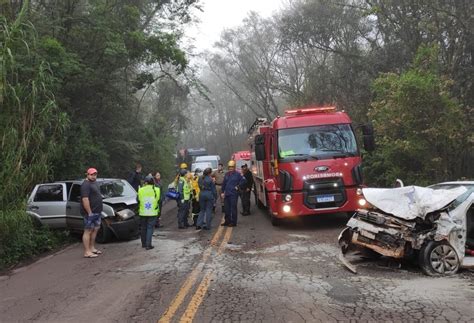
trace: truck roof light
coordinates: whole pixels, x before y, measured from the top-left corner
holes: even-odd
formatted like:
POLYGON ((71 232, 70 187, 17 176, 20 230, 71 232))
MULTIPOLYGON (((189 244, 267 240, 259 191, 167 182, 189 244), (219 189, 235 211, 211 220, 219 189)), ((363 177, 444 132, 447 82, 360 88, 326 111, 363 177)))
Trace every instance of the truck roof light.
POLYGON ((289 110, 285 111, 285 115, 298 115, 303 114, 322 113, 334 112, 336 111, 336 107, 332 106, 328 106, 326 107, 321 107, 305 108, 289 110))

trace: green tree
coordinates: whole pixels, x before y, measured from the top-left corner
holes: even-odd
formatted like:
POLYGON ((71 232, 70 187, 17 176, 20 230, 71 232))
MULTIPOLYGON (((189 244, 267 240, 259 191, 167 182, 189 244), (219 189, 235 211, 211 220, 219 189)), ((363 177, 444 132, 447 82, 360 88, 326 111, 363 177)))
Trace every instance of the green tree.
POLYGON ((438 62, 438 51, 436 46, 421 46, 418 51, 411 68, 401 74, 389 73, 381 75, 373 84, 375 95, 368 117, 373 121, 377 136, 378 148, 366 161, 366 170, 370 182, 381 185, 392 185, 396 178, 402 178, 405 183, 423 185, 445 180, 454 180, 466 175, 461 156, 464 150, 473 139, 472 134, 466 133, 467 126, 463 117, 462 107, 453 97, 451 91, 452 81, 441 74, 438 62))

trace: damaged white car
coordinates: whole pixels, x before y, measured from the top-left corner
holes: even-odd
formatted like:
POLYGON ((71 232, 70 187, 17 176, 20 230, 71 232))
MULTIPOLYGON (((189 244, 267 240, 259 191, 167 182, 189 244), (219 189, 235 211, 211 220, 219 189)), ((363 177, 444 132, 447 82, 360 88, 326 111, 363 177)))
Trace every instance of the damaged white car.
MULTIPOLYGON (((363 189, 363 194, 370 207, 365 210, 358 210, 348 222, 346 227, 339 236, 339 242, 343 255, 353 251, 357 251, 366 254, 381 255, 396 258, 416 257, 420 266, 427 275, 448 275, 456 273, 460 267, 474 268, 474 211, 474 186, 459 186, 446 189, 439 189, 410 186, 391 189, 381 189, 369 188, 363 189)), ((348 268, 355 272, 355 267, 343 256, 341 259, 348 268)))

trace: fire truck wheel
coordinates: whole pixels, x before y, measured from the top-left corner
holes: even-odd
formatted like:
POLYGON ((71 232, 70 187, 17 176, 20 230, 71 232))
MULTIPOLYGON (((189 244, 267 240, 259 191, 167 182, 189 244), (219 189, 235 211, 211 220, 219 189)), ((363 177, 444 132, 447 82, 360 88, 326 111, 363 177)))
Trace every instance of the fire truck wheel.
MULTIPOLYGON (((255 198, 256 204, 258 208, 263 210, 266 209, 265 205, 260 201, 257 195, 256 185, 255 187, 254 185, 255 198)), ((267 196, 265 192, 265 197, 267 197, 267 196)))
POLYGON ((265 210, 265 206, 257 197, 257 201, 256 203, 258 208, 263 210, 264 208, 265 210))
POLYGON ((280 226, 281 224, 281 219, 280 219, 276 217, 272 214, 270 212, 271 222, 273 226, 280 226))

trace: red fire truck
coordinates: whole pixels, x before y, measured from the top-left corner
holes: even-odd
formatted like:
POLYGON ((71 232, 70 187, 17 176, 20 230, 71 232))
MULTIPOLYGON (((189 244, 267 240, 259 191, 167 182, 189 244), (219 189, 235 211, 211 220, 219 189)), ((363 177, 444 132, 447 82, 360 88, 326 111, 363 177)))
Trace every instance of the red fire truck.
MULTIPOLYGON (((251 154, 251 168, 255 181, 255 197, 259 207, 269 209, 273 225, 278 225, 282 218, 303 216, 327 213, 352 212, 365 204, 361 191, 363 182, 360 153, 351 120, 345 112, 337 111, 335 107, 310 107, 285 111, 285 116, 277 117, 270 124, 265 118, 258 118, 249 130, 249 143, 251 154)), ((364 147, 368 152, 374 149, 373 128, 369 125, 362 126, 364 147)))

